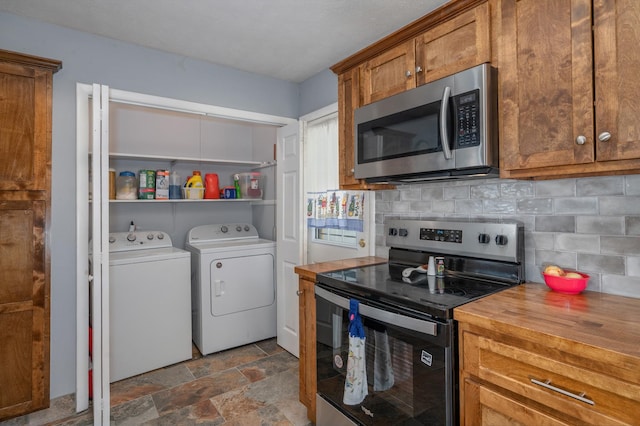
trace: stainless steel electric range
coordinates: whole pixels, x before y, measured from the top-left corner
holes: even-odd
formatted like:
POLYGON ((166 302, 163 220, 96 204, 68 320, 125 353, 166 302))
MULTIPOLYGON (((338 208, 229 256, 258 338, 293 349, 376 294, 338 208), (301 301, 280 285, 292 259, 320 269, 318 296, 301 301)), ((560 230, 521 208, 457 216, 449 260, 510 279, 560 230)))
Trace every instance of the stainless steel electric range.
POLYGON ((389 248, 389 263, 318 274, 316 287, 317 377, 317 425, 457 425, 458 395, 456 323, 453 319, 453 308, 517 284, 524 282, 523 224, 513 221, 435 219, 431 220, 393 219, 385 223, 386 241, 389 248), (364 331, 363 373, 357 376, 365 382, 361 401, 345 398, 345 381, 349 355, 354 356, 348 334, 350 302, 357 301, 364 331))

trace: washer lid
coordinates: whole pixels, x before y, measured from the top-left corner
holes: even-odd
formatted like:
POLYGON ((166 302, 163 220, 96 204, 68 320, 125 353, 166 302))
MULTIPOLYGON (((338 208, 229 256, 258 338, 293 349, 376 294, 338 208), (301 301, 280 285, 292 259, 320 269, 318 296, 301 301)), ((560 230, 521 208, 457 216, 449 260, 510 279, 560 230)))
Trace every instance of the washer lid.
POLYGON ((115 252, 111 252, 109 255, 109 262, 110 266, 119 265, 138 263, 153 262, 190 257, 190 252, 174 247, 169 247, 167 248, 161 248, 115 252))

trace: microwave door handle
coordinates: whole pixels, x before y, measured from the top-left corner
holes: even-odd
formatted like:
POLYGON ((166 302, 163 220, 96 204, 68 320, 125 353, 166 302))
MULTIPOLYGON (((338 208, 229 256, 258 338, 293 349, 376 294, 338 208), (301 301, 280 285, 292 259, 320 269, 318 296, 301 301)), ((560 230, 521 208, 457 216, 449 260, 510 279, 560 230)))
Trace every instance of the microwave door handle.
POLYGON ((442 141, 442 145, 444 157, 446 160, 450 160, 452 157, 449 141, 447 129, 449 101, 451 90, 450 86, 446 86, 443 92, 443 96, 441 101, 440 118, 440 130, 442 141))

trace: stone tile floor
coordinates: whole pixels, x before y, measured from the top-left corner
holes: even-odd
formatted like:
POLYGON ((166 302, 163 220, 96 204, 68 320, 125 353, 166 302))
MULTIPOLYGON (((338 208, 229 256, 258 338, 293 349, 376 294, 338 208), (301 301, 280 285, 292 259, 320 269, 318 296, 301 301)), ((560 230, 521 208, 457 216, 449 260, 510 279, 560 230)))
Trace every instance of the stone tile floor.
MULTIPOLYGON (((111 425, 201 425, 205 426, 230 425, 311 425, 306 416, 306 409, 298 400, 298 359, 277 346, 275 338, 202 357, 194 348, 194 359, 117 382, 111 385, 111 425)), ((93 424, 91 409, 78 414, 73 413, 75 405, 73 394, 51 400, 51 408, 0 423, 1 426, 39 425, 64 426, 93 424)))

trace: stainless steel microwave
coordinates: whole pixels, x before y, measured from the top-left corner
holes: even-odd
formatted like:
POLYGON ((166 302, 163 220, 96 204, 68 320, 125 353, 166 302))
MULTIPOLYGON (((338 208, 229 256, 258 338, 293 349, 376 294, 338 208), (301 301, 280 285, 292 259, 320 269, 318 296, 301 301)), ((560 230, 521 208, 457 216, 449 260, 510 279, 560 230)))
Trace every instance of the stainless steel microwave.
POLYGON ((355 135, 355 177, 371 183, 407 183, 427 180, 498 176, 497 86, 497 70, 488 64, 483 64, 356 109, 354 113, 355 135))

